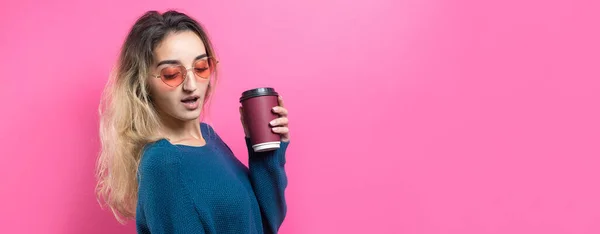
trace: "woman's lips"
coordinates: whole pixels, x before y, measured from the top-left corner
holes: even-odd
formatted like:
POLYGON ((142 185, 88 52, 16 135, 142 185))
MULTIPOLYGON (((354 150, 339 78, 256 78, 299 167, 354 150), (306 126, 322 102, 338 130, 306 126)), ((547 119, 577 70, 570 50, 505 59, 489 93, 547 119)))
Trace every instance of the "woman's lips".
POLYGON ((186 108, 186 109, 190 110, 194 110, 198 108, 199 106, 199 98, 196 96, 192 96, 182 99, 181 101, 186 108))

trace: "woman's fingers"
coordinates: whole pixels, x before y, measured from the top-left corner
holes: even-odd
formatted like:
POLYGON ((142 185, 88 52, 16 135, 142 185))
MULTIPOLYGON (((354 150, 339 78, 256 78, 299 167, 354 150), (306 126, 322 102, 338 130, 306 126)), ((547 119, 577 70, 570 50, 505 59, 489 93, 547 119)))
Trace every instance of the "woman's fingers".
POLYGON ((276 127, 272 128, 272 131, 276 133, 285 135, 289 133, 289 128, 287 127, 276 127))
POLYGON ((280 116, 284 117, 288 115, 288 110, 285 108, 281 106, 278 106, 273 108, 273 112, 280 115, 280 116))
POLYGON ((287 126, 289 122, 288 118, 286 117, 280 117, 282 118, 278 118, 271 121, 270 124, 272 127, 281 126, 287 126))
POLYGON ((279 106, 284 107, 284 102, 281 96, 278 96, 278 100, 279 106))

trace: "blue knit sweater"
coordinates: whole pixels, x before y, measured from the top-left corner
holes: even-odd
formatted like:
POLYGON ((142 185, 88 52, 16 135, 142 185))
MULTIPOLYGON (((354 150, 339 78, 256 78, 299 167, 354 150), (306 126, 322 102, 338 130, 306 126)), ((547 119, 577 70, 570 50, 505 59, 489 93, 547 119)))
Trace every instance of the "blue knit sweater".
POLYGON ((191 234, 198 233, 211 234, 216 233, 221 234, 276 233, 285 218, 287 209, 284 192, 288 182, 284 168, 286 150, 289 142, 281 142, 281 148, 275 151, 258 153, 253 152, 248 138, 246 142, 249 154, 249 169, 235 157, 230 149, 209 125, 201 123, 202 134, 207 143, 202 147, 175 145, 164 139, 148 144, 144 149, 138 172, 139 189, 136 216, 137 233, 180 233, 191 234))

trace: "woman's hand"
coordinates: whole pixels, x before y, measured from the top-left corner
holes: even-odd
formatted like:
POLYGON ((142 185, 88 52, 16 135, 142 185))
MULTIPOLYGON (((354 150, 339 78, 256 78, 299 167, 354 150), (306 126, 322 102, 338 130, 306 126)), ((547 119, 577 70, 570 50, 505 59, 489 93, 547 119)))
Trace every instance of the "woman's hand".
POLYGON ((281 96, 278 97, 279 106, 277 106, 273 108, 273 112, 280 115, 280 117, 275 119, 270 122, 270 124, 272 127, 272 131, 281 135, 281 140, 285 142, 288 142, 290 138, 288 125, 289 121, 287 117, 288 115, 288 111, 284 106, 284 102, 281 96))
MULTIPOLYGON (((279 106, 273 107, 272 111, 281 117, 275 119, 270 122, 270 126, 272 127, 272 131, 281 135, 281 141, 289 142, 290 138, 288 125, 289 121, 287 117, 288 115, 288 110, 284 106, 283 99, 279 95, 278 100, 279 106)), ((243 108, 241 107, 239 108, 240 114, 240 118, 244 131, 246 137, 250 137, 249 132, 247 126, 243 117, 243 108)))

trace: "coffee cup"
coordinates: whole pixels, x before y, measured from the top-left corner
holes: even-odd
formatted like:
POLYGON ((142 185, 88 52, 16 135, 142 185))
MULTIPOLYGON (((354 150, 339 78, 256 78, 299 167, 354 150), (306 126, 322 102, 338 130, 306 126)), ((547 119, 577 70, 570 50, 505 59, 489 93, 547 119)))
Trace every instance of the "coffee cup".
POLYGON ((240 98, 240 102, 243 108, 243 117, 246 124, 250 140, 252 147, 255 152, 262 152, 274 150, 280 148, 281 136, 278 134, 273 132, 269 122, 279 117, 279 115, 273 112, 272 108, 279 105, 278 100, 279 95, 273 88, 267 87, 262 87, 249 90, 243 92, 240 98))

